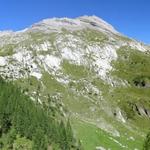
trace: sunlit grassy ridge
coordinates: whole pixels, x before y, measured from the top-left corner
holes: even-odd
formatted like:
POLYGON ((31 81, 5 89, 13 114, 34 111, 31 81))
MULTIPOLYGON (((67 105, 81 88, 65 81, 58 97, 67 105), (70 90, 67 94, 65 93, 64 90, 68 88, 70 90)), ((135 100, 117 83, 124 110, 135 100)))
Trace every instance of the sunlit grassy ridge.
POLYGON ((150 55, 147 53, 141 52, 137 50, 132 49, 129 47, 121 47, 118 51, 118 60, 114 62, 113 63, 114 70, 111 74, 118 77, 124 82, 125 82, 126 86, 122 86, 114 88, 113 93, 112 91, 113 95, 112 99, 117 100, 117 101, 121 108, 125 111, 128 118, 130 118, 134 119, 134 117, 138 120, 137 118, 138 114, 136 111, 136 106, 142 107, 147 110, 149 110, 150 108, 150 89, 149 85, 150 79, 150 71, 149 67, 150 61, 150 55))

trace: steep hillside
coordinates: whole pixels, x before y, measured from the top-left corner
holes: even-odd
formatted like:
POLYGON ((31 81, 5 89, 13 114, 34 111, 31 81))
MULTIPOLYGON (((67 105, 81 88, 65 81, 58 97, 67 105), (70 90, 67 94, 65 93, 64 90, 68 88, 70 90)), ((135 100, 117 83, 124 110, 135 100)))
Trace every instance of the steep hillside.
POLYGON ((70 120, 74 134, 80 140, 82 147, 86 150, 100 149, 123 150, 138 150, 142 149, 144 139, 149 129, 150 121, 150 101, 149 97, 150 79, 150 73, 149 69, 150 59, 150 48, 144 44, 124 36, 117 31, 110 25, 101 19, 95 16, 84 16, 75 19, 61 18, 46 19, 22 31, 15 32, 9 31, 0 32, 0 74, 4 79, 12 81, 24 90, 27 95, 34 101, 40 104, 41 106, 46 105, 50 106, 52 111, 56 110, 57 115, 70 120), (50 102, 47 100, 51 98, 50 102))

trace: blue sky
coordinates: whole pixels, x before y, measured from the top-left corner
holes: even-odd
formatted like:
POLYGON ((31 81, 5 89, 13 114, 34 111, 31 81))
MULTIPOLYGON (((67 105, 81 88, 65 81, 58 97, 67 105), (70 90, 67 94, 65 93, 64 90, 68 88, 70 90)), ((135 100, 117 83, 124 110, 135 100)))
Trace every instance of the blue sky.
POLYGON ((45 18, 58 17, 70 17, 72 18, 84 15, 96 15, 100 17, 111 24, 119 31, 124 34, 150 44, 150 0, 0 0, 0 30, 6 30, 10 29, 15 30, 20 30, 25 28, 45 18))

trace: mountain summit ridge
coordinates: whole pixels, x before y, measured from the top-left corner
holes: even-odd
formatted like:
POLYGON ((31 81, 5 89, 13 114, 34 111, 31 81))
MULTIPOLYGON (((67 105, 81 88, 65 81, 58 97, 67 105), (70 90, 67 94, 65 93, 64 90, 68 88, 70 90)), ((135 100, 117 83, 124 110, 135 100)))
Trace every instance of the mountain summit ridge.
POLYGON ((41 21, 40 22, 33 25, 34 26, 40 26, 45 24, 46 25, 52 26, 56 29, 58 29, 60 27, 69 28, 71 31, 71 27, 73 31, 75 28, 76 30, 84 28, 93 28, 106 31, 108 30, 108 31, 113 33, 115 34, 119 34, 119 32, 118 32, 109 24, 100 18, 96 16, 80 16, 82 17, 72 18, 73 19, 67 18, 53 18, 45 19, 41 21), (55 28, 56 27, 58 28, 55 28))

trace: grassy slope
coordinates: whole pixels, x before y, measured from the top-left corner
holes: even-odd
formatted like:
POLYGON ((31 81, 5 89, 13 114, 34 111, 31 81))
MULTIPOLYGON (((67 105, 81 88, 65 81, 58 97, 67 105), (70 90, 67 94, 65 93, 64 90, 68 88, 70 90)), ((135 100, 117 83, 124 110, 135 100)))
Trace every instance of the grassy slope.
MULTIPOLYGON (((142 149, 143 139, 139 137, 133 133, 131 132, 130 134, 136 139, 133 141, 129 139, 129 134, 119 137, 114 137, 106 132, 87 122, 82 121, 76 118, 72 120, 73 127, 75 130, 75 132, 77 135, 81 140, 81 142, 85 150, 94 150, 96 146, 101 146, 107 148, 107 149, 110 148, 113 150, 124 150, 129 149, 127 150, 132 150, 135 148, 142 149), (124 147, 116 143, 115 140, 116 140, 123 145, 127 147, 124 147)), ((122 127, 122 131, 126 131, 128 130, 122 127)))
POLYGON ((136 50, 134 50, 129 47, 123 47, 118 50, 118 55, 119 57, 117 61, 115 62, 113 62, 113 66, 115 69, 112 73, 112 75, 116 76, 123 80, 123 81, 127 81, 128 85, 129 86, 124 86, 115 88, 113 92, 114 94, 112 95, 114 95, 113 99, 117 99, 122 108, 126 109, 125 111, 130 115, 129 113, 133 113, 131 114, 134 115, 132 110, 129 107, 131 106, 127 106, 129 102, 132 104, 138 104, 145 107, 145 108, 150 109, 150 103, 149 99, 150 95, 149 91, 150 91, 149 85, 150 79, 150 72, 149 68, 150 62, 150 55, 136 50))
MULTIPOLYGON (((103 91, 103 95, 107 100, 109 104, 112 104, 112 108, 115 105, 120 105, 120 107, 124 109, 130 115, 132 115, 132 110, 128 107, 126 99, 134 102, 139 102, 141 97, 141 101, 146 105, 150 103, 148 102, 149 98, 149 89, 144 89, 138 88, 133 85, 133 79, 134 79, 144 74, 149 80, 149 69, 148 69, 150 61, 149 60, 149 56, 140 52, 134 50, 130 53, 131 49, 124 47, 118 51, 119 59, 115 62, 113 64, 116 69, 112 74, 120 78, 128 81, 131 86, 129 87, 118 87, 112 90, 112 94, 108 93, 108 89, 110 89, 109 85, 104 84, 103 81, 96 78, 92 79, 92 84, 99 88, 99 89, 103 91)), ((95 105, 91 100, 95 99, 92 95, 90 99, 85 97, 81 95, 78 95, 70 90, 70 86, 65 86, 57 82, 53 76, 48 75, 48 73, 44 73, 42 80, 46 87, 46 89, 41 92, 41 98, 48 94, 48 93, 52 94, 57 92, 62 93, 62 99, 64 103, 66 108, 68 108, 71 112, 80 114, 83 118, 87 119, 87 117, 96 119, 100 115, 106 117, 105 114, 101 114, 104 112, 96 112, 96 114, 87 114, 89 111, 89 107, 95 105)), ((82 142, 84 149, 89 150, 95 149, 96 146, 102 146, 116 150, 122 149, 118 144, 108 138, 112 136, 101 130, 96 126, 91 124, 87 121, 83 121, 80 117, 77 119, 73 117, 72 122, 75 132, 82 142)), ((143 137, 138 134, 138 129, 135 129, 135 131, 131 131, 127 128, 117 122, 111 122, 112 125, 117 127, 120 132, 122 133, 120 138, 115 138, 121 143, 128 146, 128 149, 132 149, 136 148, 141 149, 143 141, 143 137), (135 141, 127 140, 131 136, 135 137, 135 141)), ((74 80, 84 79, 91 80, 92 73, 84 67, 76 65, 70 64, 66 61, 62 64, 64 73, 70 76, 74 80)), ((79 37, 88 43, 103 43, 107 41, 107 37, 102 34, 100 34, 91 31, 85 30, 86 31, 73 33, 74 35, 79 37)), ((138 126, 142 130, 146 133, 149 126, 149 121, 145 118, 140 118, 137 116, 135 116, 133 121, 130 120, 131 124, 138 126), (141 122, 142 121, 145 123, 141 124, 141 122)), ((27 87, 33 91, 39 87, 33 80, 33 84, 29 86, 28 81, 23 82, 25 83, 19 82, 23 87, 27 87)), ((73 85, 74 88, 80 89, 83 86, 81 85, 73 85)), ((52 41, 55 39, 47 39, 46 40, 52 41)), ((109 118, 107 118, 108 121, 113 121, 109 118)), ((36 40, 38 35, 34 35, 36 40)), ((39 35, 39 39, 42 37, 39 35)))
POLYGON ((137 114, 133 108, 134 105, 140 106, 145 108, 150 111, 150 90, 149 86, 150 78, 150 72, 149 68, 150 62, 150 57, 149 53, 140 52, 140 51, 132 49, 129 47, 121 47, 118 51, 118 60, 115 62, 113 62, 114 71, 112 73, 113 76, 117 76, 118 77, 123 81, 127 81, 128 86, 122 86, 114 88, 112 92, 113 97, 112 98, 113 100, 117 100, 117 103, 127 115, 132 123, 133 124, 138 127, 143 133, 147 133, 149 129, 149 127, 150 121, 148 117, 142 117, 137 114))
MULTIPOLYGON (((52 92, 58 91, 62 93, 63 93, 63 100, 65 105, 68 109, 74 113, 78 112, 77 113, 79 114, 79 118, 76 118, 75 115, 72 119, 72 123, 74 131, 79 139, 81 139, 84 149, 88 150, 95 149, 96 146, 102 146, 106 148, 110 148, 113 150, 119 149, 123 149, 123 148, 111 139, 108 139, 111 137, 115 139, 124 145, 126 145, 130 148, 127 149, 132 149, 136 147, 137 148, 141 149, 143 138, 136 133, 131 131, 118 123, 114 122, 112 121, 114 120, 110 120, 113 125, 118 127, 116 128, 120 129, 121 134, 122 133, 120 138, 113 137, 109 134, 100 129, 95 125, 92 124, 88 121, 86 121, 86 118, 88 118, 88 115, 91 119, 93 117, 92 114, 87 114, 86 116, 86 112, 89 112, 89 107, 93 105, 89 100, 82 96, 77 96, 74 92, 74 94, 68 89, 63 87, 63 85, 59 84, 53 77, 53 80, 51 79, 52 77, 47 74, 44 76, 45 81, 48 81, 46 85, 47 85, 47 91, 52 92), (130 136, 134 137, 135 141, 129 140, 126 139, 130 137, 130 136), (83 121, 83 118, 80 118, 80 115, 84 117, 85 117, 85 121, 83 121), (124 134, 126 133, 127 135, 124 134)), ((100 87, 100 82, 102 86, 102 83, 100 81, 99 85, 100 87)), ((98 115, 102 115, 101 114, 97 114, 97 116, 98 118, 98 115)), ((96 82, 97 84, 99 83, 97 82, 96 82)))

